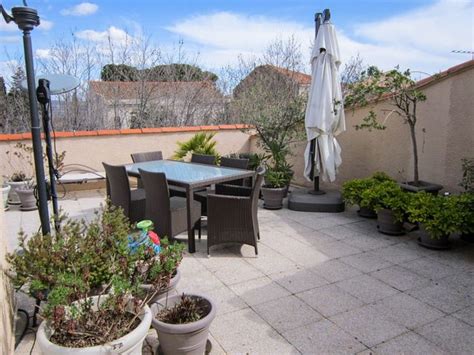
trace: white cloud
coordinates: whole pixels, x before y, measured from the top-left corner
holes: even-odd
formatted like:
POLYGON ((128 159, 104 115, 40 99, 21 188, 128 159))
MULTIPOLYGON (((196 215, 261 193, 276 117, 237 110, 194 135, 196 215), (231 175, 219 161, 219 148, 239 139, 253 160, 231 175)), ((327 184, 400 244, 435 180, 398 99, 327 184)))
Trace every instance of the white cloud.
MULTIPOLYGON (((384 69, 389 69, 398 64, 402 67, 433 73, 469 59, 469 56, 461 56, 450 53, 452 49, 464 49, 471 50, 473 41, 472 20, 472 3, 468 0, 440 0, 431 5, 426 6, 401 14, 374 22, 361 23, 354 26, 351 32, 338 30, 341 54, 343 62, 358 54, 363 58, 366 64, 374 64, 384 69)), ((305 25, 273 18, 224 12, 196 16, 182 20, 166 29, 184 39, 187 47, 191 47, 200 53, 200 59, 206 66, 215 68, 236 62, 238 54, 257 55, 274 39, 293 36, 301 43, 303 51, 309 56, 309 48, 314 35, 313 23, 310 17, 305 25)))
POLYGON ((13 22, 11 22, 7 24, 3 19, 3 17, 0 17, 0 31, 10 32, 17 31, 18 29, 17 25, 13 22))
POLYGON ((97 4, 92 3, 88 2, 84 2, 77 5, 67 9, 63 9, 61 12, 62 15, 69 16, 67 15, 76 16, 85 16, 93 14, 97 12, 98 8, 99 8, 97 4))
POLYGON ((36 49, 35 54, 36 57, 40 59, 47 59, 51 58, 51 50, 49 49, 36 49))
POLYGON ((53 26, 53 22, 47 20, 41 19, 40 22, 40 24, 38 28, 45 31, 50 30, 53 26))
POLYGON ((92 42, 105 43, 109 41, 109 38, 113 43, 124 44, 129 43, 133 38, 125 31, 121 29, 114 26, 110 26, 107 30, 103 31, 87 30, 80 31, 76 33, 77 37, 81 39, 92 41, 92 42))
POLYGON ((10 80, 16 69, 20 64, 17 60, 9 60, 5 61, 0 61, 0 74, 4 79, 7 86, 9 86, 10 80))

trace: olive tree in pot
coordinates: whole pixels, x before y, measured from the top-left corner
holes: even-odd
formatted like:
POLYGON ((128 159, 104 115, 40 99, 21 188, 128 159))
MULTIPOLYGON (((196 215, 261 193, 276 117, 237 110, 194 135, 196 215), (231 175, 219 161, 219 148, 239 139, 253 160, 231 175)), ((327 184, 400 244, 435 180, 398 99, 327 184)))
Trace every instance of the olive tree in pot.
POLYGON ((156 303, 152 305, 153 318, 152 323, 153 328, 157 331, 161 350, 165 354, 172 354, 201 355, 205 353, 207 340, 210 326, 216 314, 217 310, 215 303, 206 296, 195 294, 184 294, 170 297, 162 300, 163 303, 156 303))
POLYGON ((363 120, 361 124, 355 126, 356 129, 381 130, 386 129, 385 122, 388 118, 394 115, 401 118, 404 123, 408 125, 412 144, 413 160, 413 180, 402 183, 401 185, 403 189, 413 192, 424 191, 436 194, 442 189, 441 185, 420 180, 418 164, 419 158, 416 131, 416 126, 418 119, 417 112, 418 104, 426 100, 426 95, 418 89, 416 83, 411 77, 410 70, 400 71, 398 67, 387 72, 383 72, 376 67, 373 66, 364 71, 359 81, 349 85, 348 94, 345 98, 345 103, 346 107, 366 107, 370 105, 375 105, 379 103, 386 103, 391 107, 387 110, 387 115, 382 123, 378 122, 377 114, 371 109, 368 114, 363 120))
POLYGON ((358 213, 361 217, 368 218, 378 218, 374 207, 366 202, 362 203, 362 196, 363 192, 373 187, 374 185, 382 183, 386 181, 394 181, 392 178, 383 172, 375 172, 371 177, 362 179, 355 179, 345 182, 342 186, 342 195, 344 200, 347 205, 358 205, 359 207, 358 213))
POLYGON ((376 184, 362 193, 362 204, 373 206, 373 207, 377 214, 377 227, 379 232, 390 235, 401 235, 405 234, 403 227, 404 218, 407 210, 411 194, 405 193, 395 181, 386 181, 379 184, 376 184))
POLYGON ((283 205, 283 200, 287 191, 288 187, 288 179, 284 171, 278 170, 275 168, 267 168, 265 175, 265 183, 261 189, 263 197, 264 203, 264 208, 267 209, 274 210, 281 209, 283 205))
POLYGON ((420 223, 420 236, 418 240, 420 245, 431 249, 449 249, 449 237, 451 233, 457 232, 462 222, 462 216, 457 205, 458 203, 458 196, 437 196, 423 191, 417 193, 412 196, 407 211, 409 222, 420 223))
POLYGON ((61 354, 69 353, 80 354, 139 354, 151 323, 151 311, 147 305, 148 298, 144 297, 140 287, 142 279, 135 277, 138 273, 139 261, 136 254, 129 253, 128 238, 131 228, 122 210, 107 206, 94 220, 89 223, 76 221, 62 216, 61 230, 51 235, 35 234, 29 238, 21 235, 19 249, 7 257, 11 267, 9 274, 13 279, 15 285, 28 292, 38 299, 48 301, 40 310, 40 315, 44 320, 38 330, 37 337, 42 353, 61 354))

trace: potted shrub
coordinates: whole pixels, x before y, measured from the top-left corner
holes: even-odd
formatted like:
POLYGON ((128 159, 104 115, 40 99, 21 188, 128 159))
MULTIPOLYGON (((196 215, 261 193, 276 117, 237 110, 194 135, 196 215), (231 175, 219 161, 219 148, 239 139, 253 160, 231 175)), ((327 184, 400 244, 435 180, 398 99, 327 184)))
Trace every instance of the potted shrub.
POLYGON ((458 201, 456 196, 439 196, 427 193, 423 191, 412 195, 407 211, 408 217, 410 222, 416 223, 420 223, 420 236, 418 241, 420 245, 431 249, 445 249, 449 248, 449 238, 450 234, 457 231, 462 222, 462 216, 457 205, 458 201))
POLYGON ((403 227, 403 223, 409 201, 410 195, 403 191, 397 183, 393 181, 387 181, 377 184, 375 184, 371 187, 363 192, 361 196, 361 206, 369 206, 375 210, 377 214, 378 230, 382 233, 390 235, 400 235, 405 234, 403 227))
POLYGON ((15 285, 28 288, 29 293, 41 300, 47 300, 46 305, 42 307, 40 313, 44 320, 38 331, 37 339, 43 353, 61 354, 68 353, 103 354, 118 353, 139 353, 151 323, 151 310, 147 307, 148 298, 142 296, 140 287, 141 279, 137 277, 139 264, 136 254, 129 252, 128 241, 130 226, 122 210, 107 206, 91 223, 75 221, 61 216, 62 226, 60 231, 52 235, 35 234, 30 238, 21 235, 19 251, 7 256, 11 266, 10 274, 15 285))
POLYGON ((152 306, 153 317, 152 324, 158 335, 161 351, 163 354, 204 354, 206 349, 206 344, 211 323, 215 317, 217 309, 213 301, 208 297, 196 294, 183 294, 167 298, 165 304, 161 304, 157 303, 152 306))
POLYGON ((370 218, 377 218, 377 215, 373 207, 366 204, 362 205, 361 203, 362 199, 362 193, 376 184, 385 182, 386 181, 394 181, 391 177, 386 174, 382 172, 376 172, 370 178, 358 179, 354 179, 344 183, 342 186, 342 195, 344 200, 346 204, 351 205, 358 205, 359 207, 358 213, 361 217, 370 218))
MULTIPOLYGON (((419 90, 415 82, 411 77, 410 70, 400 71, 398 67, 387 72, 383 72, 376 67, 372 66, 362 73, 360 80, 349 85, 348 90, 348 94, 345 98, 345 103, 346 107, 366 107, 370 105, 375 105, 382 102, 386 102, 391 108, 386 110, 387 114, 383 122, 391 115, 393 114, 402 119, 403 123, 408 124, 412 144, 413 160, 413 180, 401 184, 402 188, 412 192, 425 191, 436 194, 442 189, 441 185, 424 181, 419 179, 418 158, 418 148, 416 136, 416 124, 418 120, 417 111, 418 104, 426 100, 425 94, 419 90)), ((381 130, 387 129, 384 123, 380 123, 374 110, 370 110, 368 114, 360 125, 355 126, 356 129, 381 130)))
POLYGON ((24 190, 30 190, 33 171, 32 147, 18 141, 15 145, 13 150, 6 151, 7 161, 10 167, 13 172, 8 176, 4 177, 6 182, 11 188, 8 197, 8 203, 12 205, 20 205, 21 201, 19 196, 17 190, 28 185, 30 186, 24 190))
POLYGON ((268 168, 265 174, 265 182, 261 189, 263 197, 264 203, 263 208, 273 210, 281 209, 283 205, 283 200, 287 191, 288 187, 288 177, 285 171, 278 170, 274 168, 268 168))
POLYGON ((19 197, 20 201, 20 210, 25 211, 32 211, 37 209, 37 202, 35 194, 35 185, 33 184, 33 180, 28 180, 23 185, 16 187, 16 193, 19 197))
POLYGON ((457 203, 457 207, 459 211, 460 217, 460 224, 458 230, 461 234, 461 239, 467 242, 474 243, 474 193, 464 193, 456 197, 457 203))

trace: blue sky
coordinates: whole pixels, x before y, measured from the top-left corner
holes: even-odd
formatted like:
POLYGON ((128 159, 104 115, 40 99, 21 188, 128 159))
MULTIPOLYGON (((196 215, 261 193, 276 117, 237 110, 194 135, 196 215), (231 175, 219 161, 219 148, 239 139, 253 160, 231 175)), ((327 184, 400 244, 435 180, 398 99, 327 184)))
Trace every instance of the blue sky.
MULTIPOLYGON (((59 38, 67 38, 73 32, 82 40, 98 46, 103 45, 107 35, 119 42, 125 38, 125 31, 131 36, 151 35, 153 42, 168 52, 181 39, 184 43, 184 49, 197 58, 199 64, 208 69, 217 69, 228 64, 232 65, 239 54, 246 56, 259 55, 268 43, 277 38, 293 36, 300 42, 303 53, 308 57, 314 26, 313 13, 328 7, 332 12, 332 19, 338 30, 343 61, 359 53, 367 64, 374 64, 387 69, 397 65, 432 74, 461 62, 471 59, 470 55, 451 54, 452 49, 473 50, 473 2, 469 0, 344 0, 324 1, 292 0, 233 0, 193 1, 176 0, 172 1, 75 1, 29 0, 27 4, 37 9, 44 24, 33 32, 34 49, 37 56, 47 61, 50 46, 59 38)), ((19 60, 22 49, 20 32, 13 26, 8 26, 0 21, 0 74, 6 76, 8 61, 19 60)), ((22 3, 18 0, 3 0, 3 4, 8 10, 15 4, 22 3)))

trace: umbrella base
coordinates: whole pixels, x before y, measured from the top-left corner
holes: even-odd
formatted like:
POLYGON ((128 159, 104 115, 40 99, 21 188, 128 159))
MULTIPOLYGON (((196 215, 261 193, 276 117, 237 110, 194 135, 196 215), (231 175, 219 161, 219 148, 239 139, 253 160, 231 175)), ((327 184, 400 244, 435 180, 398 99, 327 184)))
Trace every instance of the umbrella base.
POLYGON ((310 190, 309 189, 308 194, 317 195, 322 195, 326 194, 326 192, 321 190, 310 190))
POLYGON ((336 191, 328 191, 322 195, 318 195, 310 193, 305 189, 300 190, 294 190, 290 195, 288 199, 288 207, 290 210, 306 212, 323 212, 336 213, 343 212, 345 208, 344 200, 343 202, 340 192, 336 191))

